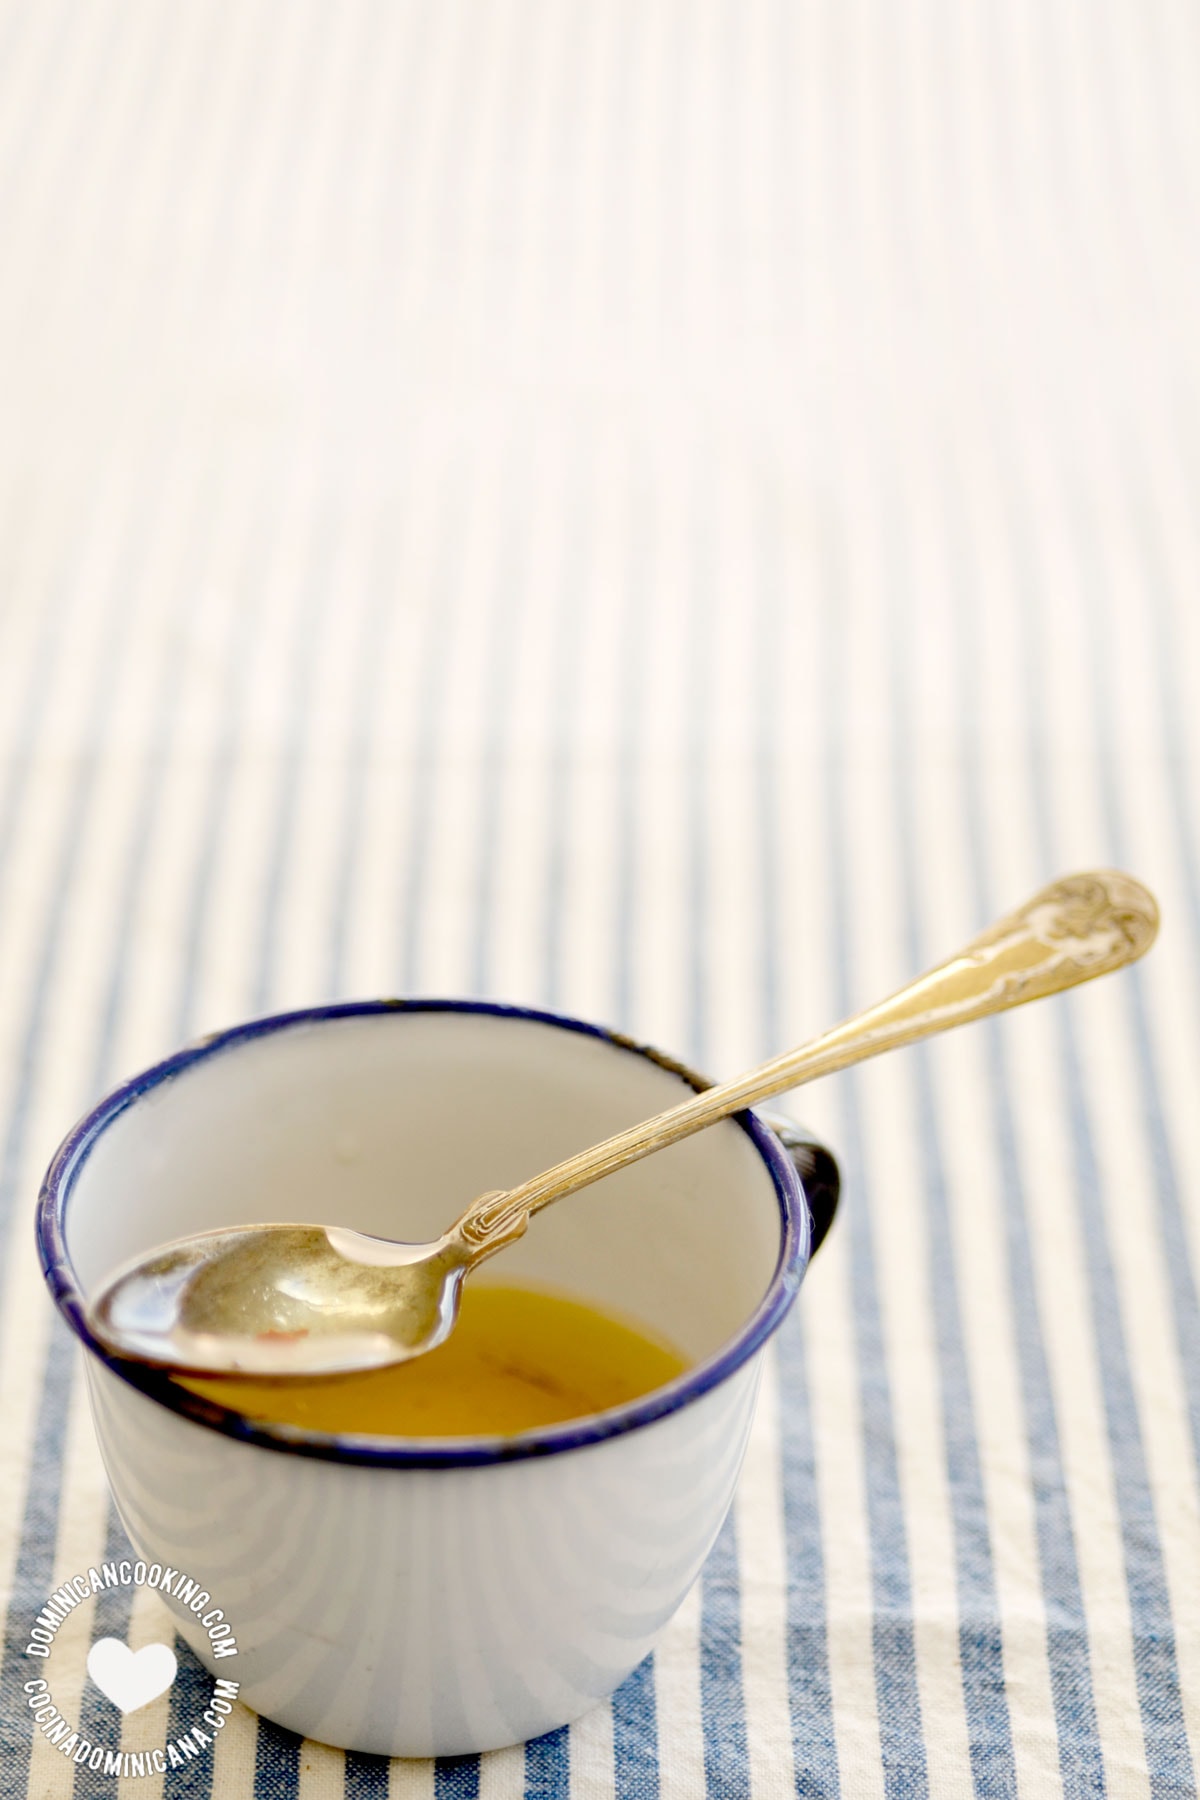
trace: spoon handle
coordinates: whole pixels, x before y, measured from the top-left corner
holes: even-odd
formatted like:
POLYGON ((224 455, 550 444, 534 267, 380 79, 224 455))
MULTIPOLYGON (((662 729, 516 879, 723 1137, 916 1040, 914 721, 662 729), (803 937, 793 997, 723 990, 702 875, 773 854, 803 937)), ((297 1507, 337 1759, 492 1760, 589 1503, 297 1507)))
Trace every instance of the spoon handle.
POLYGON ((481 1196, 451 1228, 474 1259, 481 1259, 523 1233, 529 1217, 549 1204, 741 1109, 882 1052, 1062 990, 1130 963, 1150 948, 1158 928, 1158 908, 1147 888, 1126 873, 1098 871, 1061 878, 983 932, 955 955, 885 999, 802 1046, 783 1053, 730 1082, 708 1088, 686 1102, 634 1126, 510 1190, 481 1196))

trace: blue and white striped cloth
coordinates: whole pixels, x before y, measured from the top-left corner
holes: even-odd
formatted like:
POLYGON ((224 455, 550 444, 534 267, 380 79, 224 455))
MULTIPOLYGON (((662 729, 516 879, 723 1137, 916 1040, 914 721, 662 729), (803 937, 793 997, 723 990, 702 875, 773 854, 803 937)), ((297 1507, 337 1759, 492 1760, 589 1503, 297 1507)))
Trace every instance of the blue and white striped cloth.
MULTIPOLYGON (((199 1800, 461 1796, 641 1800, 1195 1795, 1200 1764, 1200 363, 1200 12, 1179 0, 966 0, 694 0, 345 0, 10 0, 0 8, 0 1403, 0 1795, 199 1800), (657 1654, 581 1724, 523 1748, 433 1766, 342 1755, 239 1712, 212 1755, 180 1774, 119 1782, 75 1770, 31 1729, 20 1691, 26 1626, 54 1585, 121 1548, 71 1345, 41 1287, 30 1226, 38 1178, 65 1128, 114 1081, 209 1027, 326 997, 402 992, 495 995, 615 1022, 721 1076, 800 1039, 903 980, 1060 870, 1127 865, 1160 895, 1162 938, 1138 971, 818 1086, 792 1103, 843 1157, 844 1211, 773 1351, 735 1513, 657 1654)), ((141 1590, 76 1609, 77 1680, 54 1697, 96 1730, 104 1704, 83 1678, 88 1638, 162 1634, 161 1604, 141 1590)), ((190 1662, 170 1694, 125 1722, 126 1745, 162 1744, 198 1677, 190 1662)))

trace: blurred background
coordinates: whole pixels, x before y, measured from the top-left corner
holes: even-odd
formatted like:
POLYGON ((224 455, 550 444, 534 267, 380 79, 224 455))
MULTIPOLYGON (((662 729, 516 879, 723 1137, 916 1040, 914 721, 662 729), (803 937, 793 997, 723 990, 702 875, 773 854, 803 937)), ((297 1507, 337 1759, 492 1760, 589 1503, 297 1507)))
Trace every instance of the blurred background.
MULTIPOLYGON (((8 1240, 0 1321, 0 1579, 13 1646, 32 1602, 116 1537, 74 1363, 34 1269, 29 1216, 42 1169, 72 1119, 117 1079, 195 1035, 257 1012, 377 993, 487 994, 616 1023, 720 1076, 795 1041, 899 982, 1062 869, 1126 864, 1159 892, 1165 926, 1144 972, 795 1098, 844 1160, 846 1211, 773 1358, 737 1513, 659 1655, 613 1703, 552 1743, 457 1767, 388 1769, 297 1742, 245 1715, 218 1751, 218 1792, 777 1794, 1191 1793, 1200 1741, 1200 1309, 1197 764, 1200 700, 1200 13, 1174 0, 887 6, 868 0, 353 1, 49 0, 0 8, 0 1198, 8 1240)), ((10 1654, 0 1713, 13 1794, 71 1792, 72 1773, 17 1719, 10 1654)), ((105 1627, 154 1635, 151 1613, 105 1627)))

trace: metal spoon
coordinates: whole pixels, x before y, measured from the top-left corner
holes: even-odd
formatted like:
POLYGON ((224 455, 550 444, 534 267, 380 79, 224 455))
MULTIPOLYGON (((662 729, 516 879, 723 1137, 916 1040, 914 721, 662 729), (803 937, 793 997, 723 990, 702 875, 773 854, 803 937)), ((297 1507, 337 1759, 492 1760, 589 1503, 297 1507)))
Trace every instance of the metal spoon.
POLYGON ((426 1352, 445 1340, 455 1322, 463 1279, 474 1267, 523 1235, 533 1214, 554 1202, 749 1105, 895 1047, 1056 992, 1130 963, 1150 947, 1158 929, 1158 908, 1150 893, 1129 875, 1101 870, 1060 879, 976 938, 956 955, 886 999, 811 1041, 592 1147, 511 1190, 485 1193, 436 1242, 405 1244, 338 1227, 269 1223, 219 1230, 182 1239, 142 1255, 111 1277, 89 1306, 89 1327, 100 1344, 120 1357, 185 1373, 253 1377, 350 1373, 389 1366, 426 1352))

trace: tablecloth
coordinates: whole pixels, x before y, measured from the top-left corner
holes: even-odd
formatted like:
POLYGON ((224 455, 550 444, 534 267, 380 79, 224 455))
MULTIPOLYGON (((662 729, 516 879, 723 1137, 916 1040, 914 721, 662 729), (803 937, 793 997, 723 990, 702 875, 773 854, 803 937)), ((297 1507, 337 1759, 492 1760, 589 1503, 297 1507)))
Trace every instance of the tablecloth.
MULTIPOLYGON (((1200 1033, 1200 597, 1200 14, 1175 0, 880 5, 879 0, 494 0, 11 1, 0 10, 0 1473, 0 1793, 17 1796, 426 1796, 831 1797, 1193 1795, 1200 1753, 1200 1033), (544 1740, 473 1759, 390 1764, 301 1741, 242 1709, 187 1771, 119 1781, 75 1767, 33 1726, 22 1697, 28 1624, 56 1584, 124 1548, 95 1449, 75 1348, 44 1293, 31 1240, 38 1180, 64 1131, 109 1086, 188 1039, 246 1016, 341 996, 471 993, 560 1008, 630 1030, 720 1077, 799 1040, 904 980, 1062 869, 1126 865, 1160 896, 1161 941, 1136 971, 828 1081, 789 1101, 843 1161, 843 1214, 773 1345, 736 1504, 698 1583, 652 1657, 598 1711, 544 1740)), ((80 1607, 76 1686, 55 1695, 86 1726, 104 1705, 83 1675, 89 1638, 162 1636, 162 1603, 142 1590, 80 1607)), ((176 1687, 124 1724, 126 1744, 161 1741, 197 1673, 182 1646, 176 1687)))

